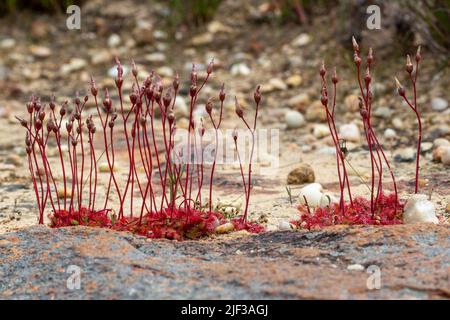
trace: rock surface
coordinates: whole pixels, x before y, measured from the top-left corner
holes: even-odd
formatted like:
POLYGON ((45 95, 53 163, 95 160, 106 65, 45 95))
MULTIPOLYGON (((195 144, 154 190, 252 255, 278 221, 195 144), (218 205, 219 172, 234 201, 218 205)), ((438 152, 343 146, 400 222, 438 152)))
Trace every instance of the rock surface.
POLYGON ((450 285, 448 279, 450 260, 450 231, 448 226, 419 224, 384 227, 336 227, 310 232, 270 232, 252 236, 228 235, 215 240, 177 242, 164 240, 152 241, 126 233, 81 227, 54 229, 38 226, 0 236, 0 299, 7 299, 201 299, 309 299, 313 298, 336 299, 359 299, 404 298, 409 299, 450 298, 450 285), (349 270, 347 266, 358 264, 367 269, 375 264, 381 271, 381 290, 367 290, 367 281, 371 274, 362 270, 349 270), (66 272, 70 266, 78 266, 81 271, 81 288, 70 290, 66 284, 71 274, 66 272))

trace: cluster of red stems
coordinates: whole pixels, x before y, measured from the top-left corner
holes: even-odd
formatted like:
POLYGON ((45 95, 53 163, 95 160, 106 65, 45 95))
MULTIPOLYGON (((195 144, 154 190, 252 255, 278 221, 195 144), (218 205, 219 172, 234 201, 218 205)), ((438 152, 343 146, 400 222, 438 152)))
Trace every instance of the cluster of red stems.
MULTIPOLYGON (((335 123, 336 94, 337 84, 339 80, 335 68, 331 77, 332 87, 332 95, 330 99, 326 77, 327 71, 323 62, 319 72, 322 81, 321 102, 324 107, 329 128, 336 152, 336 161, 340 192, 339 203, 331 204, 326 208, 317 208, 312 216, 310 209, 307 204, 299 207, 301 213, 301 221, 295 224, 303 223, 307 228, 338 224, 394 224, 401 223, 401 215, 404 204, 399 200, 396 180, 387 157, 376 135, 371 123, 373 96, 371 88, 372 80, 372 71, 374 60, 373 51, 370 47, 366 60, 366 71, 362 77, 361 73, 362 61, 358 44, 353 36, 352 41, 354 52, 354 63, 356 67, 357 82, 360 90, 359 103, 359 109, 363 124, 365 136, 369 151, 371 167, 370 201, 361 197, 352 197, 350 185, 345 161, 348 151, 345 145, 345 140, 340 139, 335 123), (383 191, 383 167, 384 163, 390 174, 392 181, 394 193, 387 195, 383 191), (348 203, 343 199, 346 191, 348 195, 348 203)), ((410 78, 413 89, 413 103, 406 96, 405 89, 395 77, 398 93, 415 113, 418 121, 418 135, 415 180, 415 193, 418 193, 419 177, 419 163, 422 128, 421 120, 417 105, 417 94, 416 85, 421 57, 420 47, 418 47, 415 59, 416 63, 415 71, 408 54, 406 60, 406 71, 410 78)))
MULTIPOLYGON (((215 211, 212 205, 214 176, 218 149, 218 132, 223 116, 223 107, 226 94, 222 85, 218 97, 220 108, 218 119, 213 118, 213 97, 207 100, 205 108, 215 132, 215 153, 209 174, 208 202, 202 199, 205 169, 202 140, 205 130, 203 120, 198 126, 194 123, 193 112, 197 105, 198 96, 213 72, 213 60, 208 64, 204 80, 199 84, 195 64, 190 75, 190 97, 187 145, 187 161, 183 159, 183 149, 175 153, 174 140, 176 132, 175 101, 179 92, 180 84, 178 74, 169 89, 164 90, 161 78, 153 71, 140 85, 136 65, 132 63, 133 86, 129 99, 131 105, 129 109, 124 108, 125 100, 123 96, 123 67, 117 58, 117 74, 115 81, 119 103, 119 110, 114 105, 107 88, 101 103, 95 80, 91 80, 90 90, 101 125, 101 137, 95 139, 97 130, 92 115, 83 118, 88 96, 81 100, 77 94, 71 112, 67 101, 57 110, 54 97, 50 100, 48 112, 38 97, 32 97, 27 105, 28 119, 17 118, 26 130, 26 148, 28 163, 39 212, 39 223, 44 224, 44 215, 49 200, 52 211, 49 215, 52 227, 79 225, 97 226, 130 231, 149 237, 174 239, 197 238, 214 232, 216 227, 226 222, 223 215, 215 211), (115 169, 118 136, 125 140, 128 159, 128 173, 126 181, 120 181, 115 169), (104 203, 99 203, 97 195, 98 162, 102 155, 106 155, 109 177, 104 203), (55 139, 63 179, 62 183, 57 181, 54 170, 48 160, 48 141, 55 139), (157 109, 160 114, 160 125, 162 129, 162 142, 157 140, 155 133, 157 109), (114 192, 120 204, 117 212, 108 206, 108 201, 114 192), (192 153, 201 152, 200 163, 191 163, 192 153), (118 120, 122 122, 123 131, 115 130, 118 120), (196 143, 196 132, 200 137, 200 148, 196 143), (62 130, 67 130, 67 141, 62 134, 62 130), (101 145, 101 153, 96 149, 95 144, 101 145), (137 173, 143 169, 145 176, 137 173)), ((256 107, 253 125, 249 125, 236 98, 236 113, 253 135, 253 143, 246 181, 237 146, 237 133, 233 134, 240 167, 245 197, 245 209, 242 216, 231 220, 237 230, 246 229, 252 232, 263 232, 262 226, 247 221, 251 189, 252 159, 254 145, 254 135, 261 95, 259 85, 254 92, 256 107)))

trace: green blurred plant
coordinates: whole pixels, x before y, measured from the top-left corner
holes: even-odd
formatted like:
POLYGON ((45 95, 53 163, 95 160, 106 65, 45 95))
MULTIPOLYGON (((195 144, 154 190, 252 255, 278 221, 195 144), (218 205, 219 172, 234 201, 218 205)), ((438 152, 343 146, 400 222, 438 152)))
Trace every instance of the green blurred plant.
POLYGON ((429 44, 436 49, 442 52, 447 52, 450 47, 450 0, 429 0, 413 1, 403 0, 403 3, 408 10, 414 14, 414 18, 416 19, 415 28, 427 42, 429 44))
POLYGON ((197 26, 201 25, 211 20, 213 17, 222 0, 191 0, 187 1, 183 0, 169 0, 169 7, 171 11, 170 18, 170 24, 175 27, 180 25, 197 26))
POLYGON ((9 14, 13 13, 17 11, 28 10, 34 10, 48 12, 59 12, 64 11, 69 6, 74 4, 79 5, 84 1, 80 0, 2 0, 0 3, 0 14, 9 14))

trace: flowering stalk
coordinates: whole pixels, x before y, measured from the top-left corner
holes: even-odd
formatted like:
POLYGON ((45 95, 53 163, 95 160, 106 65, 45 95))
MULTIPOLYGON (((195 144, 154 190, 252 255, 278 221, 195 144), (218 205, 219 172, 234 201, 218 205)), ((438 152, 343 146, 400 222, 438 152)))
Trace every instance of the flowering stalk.
POLYGON ((418 109, 417 100, 417 92, 416 85, 419 72, 419 68, 420 62, 422 58, 421 53, 421 48, 420 45, 417 49, 415 58, 416 64, 414 75, 413 74, 414 68, 411 62, 411 59, 409 55, 407 55, 406 67, 406 71, 409 75, 409 77, 413 87, 413 104, 406 96, 406 91, 400 83, 398 79, 395 78, 397 89, 399 94, 404 100, 407 104, 414 112, 416 116, 418 124, 417 154, 416 157, 415 183, 415 193, 417 194, 419 190, 419 181, 420 159, 420 153, 422 137, 422 123, 420 113, 418 109))

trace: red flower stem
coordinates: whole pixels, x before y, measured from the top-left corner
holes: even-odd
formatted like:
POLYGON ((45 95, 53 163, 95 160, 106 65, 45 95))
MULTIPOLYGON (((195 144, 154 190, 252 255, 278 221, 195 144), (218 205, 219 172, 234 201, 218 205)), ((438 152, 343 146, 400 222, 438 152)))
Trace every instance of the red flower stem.
POLYGON ((91 148, 93 161, 94 167, 94 182, 93 195, 92 206, 91 210, 93 211, 95 208, 95 203, 97 187, 97 183, 98 179, 97 174, 98 174, 97 169, 97 163, 95 153, 95 149, 93 144, 93 140, 94 134, 92 134, 92 138, 90 141, 91 148))
MULTIPOLYGON (((395 177, 392 170, 389 162, 378 140, 375 134, 373 134, 373 137, 380 151, 387 166, 391 176, 393 182, 395 197, 395 212, 396 212, 398 200, 398 193, 397 186, 396 182, 395 177)), ((372 127, 370 130, 373 132, 372 127)))
POLYGON ((235 148, 237 155, 239 163, 241 176, 242 178, 245 195, 246 200, 247 198, 247 189, 246 182, 243 170, 243 167, 239 151, 237 143, 237 141, 235 141, 235 148))
MULTIPOLYGON (((366 138, 368 144, 371 161, 371 187, 372 185, 371 192, 371 212, 373 216, 374 214, 374 205, 373 201, 374 197, 374 181, 375 177, 374 176, 375 174, 374 169, 375 171, 374 164, 374 157, 371 143, 370 136, 367 132, 368 128, 366 127, 366 123, 363 125, 365 126, 366 138)), ((362 84, 360 76, 360 66, 357 66, 357 76, 358 84, 360 89, 361 95, 363 99, 366 111, 369 113, 368 99, 370 99, 364 93, 362 84)))
POLYGON ((56 137, 58 151, 61 165, 63 177, 64 191, 64 210, 66 210, 66 206, 67 202, 66 197, 67 199, 67 190, 66 175, 64 162, 62 153, 61 144, 60 126, 59 124, 57 133, 55 133, 55 137, 56 137))
MULTIPOLYGON (((41 158, 43 165, 46 178, 46 195, 44 201, 44 208, 48 197, 50 200, 51 205, 54 212, 56 211, 51 191, 49 175, 50 175, 54 183, 55 183, 55 182, 52 175, 51 176, 51 171, 49 172, 48 162, 45 151, 45 146, 44 142, 39 142, 41 141, 45 141, 44 138, 44 126, 42 126, 41 133, 42 137, 40 139, 39 132, 35 133, 38 141, 38 145, 40 150, 41 158)), ((55 190, 57 193, 56 185, 56 183, 55 186, 55 190)))
POLYGON ((419 181, 420 159, 420 153, 422 137, 422 124, 420 114, 418 110, 417 101, 417 92, 416 85, 417 79, 419 72, 419 62, 420 61, 416 60, 416 70, 414 80, 411 73, 410 76, 413 87, 414 103, 414 105, 413 111, 415 112, 418 123, 418 134, 417 151, 416 162, 415 185, 415 192, 417 195, 419 188, 419 181))
MULTIPOLYGON (((151 112, 150 116, 151 126, 150 124, 151 129, 152 139, 152 143, 154 147, 156 160, 157 162, 158 170, 160 178, 161 184, 162 187, 163 183, 163 179, 161 167, 156 139, 155 137, 154 124, 154 101, 152 98, 151 108, 151 112)), ((164 192, 162 195, 162 196, 164 200, 165 195, 164 192)), ((166 204, 167 202, 167 197, 166 199, 166 204)))
MULTIPOLYGON (((127 146, 128 155, 130 163, 129 168, 128 178, 124 192, 123 197, 120 202, 119 218, 123 217, 123 206, 125 198, 126 197, 130 180, 133 176, 133 181, 134 179, 133 166, 131 162, 133 158, 132 157, 130 144, 127 127, 127 118, 129 117, 125 117, 125 114, 123 106, 123 100, 121 87, 117 87, 119 97, 121 112, 120 112, 122 116, 124 129, 125 138, 127 146)), ((131 198, 131 216, 132 214, 132 207, 133 195, 133 191, 131 191, 130 200, 131 198)), ((132 105, 130 112, 131 113, 135 106, 136 105, 132 105)))
MULTIPOLYGON (((58 125, 57 126, 57 132, 55 132, 55 137, 57 144, 58 151, 61 165, 63 177, 64 191, 64 210, 66 210, 66 205, 67 201, 66 198, 67 193, 66 178, 65 167, 62 153, 61 144, 61 134, 60 132, 62 120, 62 116, 60 116, 60 120, 58 125)), ((53 116, 55 120, 55 126, 56 124, 56 118, 54 109, 52 110, 53 116)))
POLYGON ((33 169, 32 158, 30 154, 27 155, 28 160, 29 168, 32 179, 33 184, 33 188, 35 192, 36 199, 38 200, 37 202, 39 214, 39 219, 38 217, 39 224, 42 224, 43 222, 43 215, 41 215, 41 205, 39 199, 39 194, 37 185, 36 180, 33 169))
POLYGON ((74 174, 75 176, 74 170, 73 157, 71 151, 71 142, 70 144, 71 136, 69 132, 68 134, 68 152, 70 164, 71 172, 71 196, 69 206, 69 212, 72 212, 73 208, 73 204, 74 192, 75 192, 74 187, 75 189, 74 180, 74 174))
MULTIPOLYGON (((114 173, 115 167, 115 160, 114 143, 113 132, 113 128, 111 128, 110 131, 110 135, 111 153, 112 160, 111 162, 108 152, 106 152, 107 160, 109 167, 110 173, 110 177, 112 177, 120 203, 123 204, 123 200, 125 197, 126 193, 125 191, 122 197, 116 178, 114 173)), ((119 211, 119 218, 121 218, 122 217, 119 211)), ((109 189, 108 191, 107 198, 109 195, 109 189)), ((105 206, 104 211, 106 208, 106 204, 105 202, 105 206)))
POLYGON ((211 212, 212 208, 212 189, 213 183, 214 173, 217 157, 219 144, 218 143, 218 130, 219 130, 222 119, 223 109, 223 101, 221 98, 220 109, 220 113, 218 122, 217 127, 214 120, 211 114, 209 114, 212 123, 215 130, 215 150, 214 157, 211 169, 210 177, 209 196, 209 212, 211 212))

